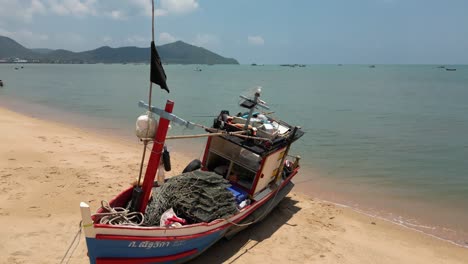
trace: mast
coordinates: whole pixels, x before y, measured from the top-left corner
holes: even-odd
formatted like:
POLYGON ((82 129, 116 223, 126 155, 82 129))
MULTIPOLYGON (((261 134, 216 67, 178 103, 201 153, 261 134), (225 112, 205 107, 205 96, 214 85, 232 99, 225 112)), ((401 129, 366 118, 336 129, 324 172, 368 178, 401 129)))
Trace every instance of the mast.
POLYGON ((261 88, 259 85, 256 90, 254 94, 254 98, 252 99, 243 95, 240 95, 240 99, 241 98, 245 100, 239 105, 241 106, 249 109, 249 113, 243 130, 247 130, 254 111, 256 107, 260 107, 268 110, 269 108, 264 101, 263 101, 259 99, 261 92, 261 88))
POLYGON ((157 51, 154 40, 155 39, 154 28, 154 0, 152 0, 152 39, 150 49, 151 55, 150 79, 148 108, 147 115, 148 115, 146 128, 148 129, 145 137, 143 138, 137 134, 144 143, 144 147, 138 180, 136 185, 133 190, 131 205, 131 210, 134 211, 138 210, 144 214, 146 209, 154 182, 155 177, 159 166, 170 121, 167 117, 171 115, 174 105, 174 101, 167 100, 165 108, 160 118, 156 133, 156 135, 153 134, 149 135, 151 125, 152 105, 152 89, 153 83, 157 84, 163 89, 169 92, 166 82, 167 77, 162 66, 161 60, 157 51), (147 145, 153 136, 154 137, 152 151, 148 163, 142 187, 139 187, 147 145))
POLYGON ((249 110, 249 114, 244 127, 244 130, 247 130, 251 119, 254 111, 255 109, 255 107, 258 103, 258 99, 260 96, 260 89, 258 89, 255 93, 253 103, 254 103, 253 107, 249 110))

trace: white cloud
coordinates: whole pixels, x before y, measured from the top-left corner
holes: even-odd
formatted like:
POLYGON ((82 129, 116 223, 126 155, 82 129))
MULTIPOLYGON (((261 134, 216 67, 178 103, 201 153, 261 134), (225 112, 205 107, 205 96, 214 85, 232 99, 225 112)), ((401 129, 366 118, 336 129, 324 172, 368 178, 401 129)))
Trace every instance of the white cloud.
POLYGON ((115 20, 126 20, 127 18, 127 17, 123 11, 117 10, 113 10, 111 11, 106 13, 107 16, 115 20))
MULTIPOLYGON (((199 8, 199 4, 197 0, 160 0, 160 6, 155 6, 155 16, 165 16, 171 14, 185 14, 193 12, 199 8)), ((147 0, 131 0, 131 3, 141 9, 141 13, 147 16, 151 16, 152 12, 152 8, 151 1, 147 0)))
MULTIPOLYGON (((139 15, 151 16, 152 11, 151 0, 122 0, 114 1, 82 0, 20 0, 16 1, 12 0, 0 0, 0 24, 11 23, 30 23, 36 15, 52 15, 81 17, 102 15, 116 20, 124 20, 135 13, 139 15)), ((198 0, 156 0, 155 12, 155 16, 180 15, 190 13, 199 9, 199 4, 198 0)))
POLYGON ((194 41, 191 43, 196 46, 215 48, 220 44, 220 41, 218 37, 214 35, 210 34, 197 34, 194 41))
POLYGON ((159 40, 157 41, 157 45, 159 45, 169 43, 175 42, 177 39, 177 38, 170 34, 166 32, 163 32, 159 34, 159 40))
POLYGON ((160 2, 162 10, 167 10, 168 12, 178 14, 183 14, 192 12, 198 9, 199 5, 197 1, 195 0, 161 0, 160 2))
POLYGON ((264 45, 265 42, 262 36, 258 35, 256 36, 248 36, 247 40, 250 45, 260 46, 264 45))
POLYGON ((33 0, 31 1, 31 5, 26 11, 27 14, 28 12, 31 16, 36 13, 41 14, 45 14, 46 10, 46 8, 43 3, 39 0, 33 0))
POLYGON ((39 0, 31 0, 30 2, 26 2, 6 0, 0 0, 0 19, 5 20, 9 20, 25 22, 31 22, 34 15, 37 14, 46 14, 46 9, 43 3, 39 0))
MULTIPOLYGON (((142 15, 151 16, 152 10, 151 0, 130 0, 130 3, 140 9, 142 15)), ((157 11, 156 9, 155 13, 157 11)))
POLYGON ((92 15, 97 15, 97 11, 95 6, 96 0, 61 0, 63 1, 55 0, 48 0, 48 4, 50 11, 58 15, 66 16, 67 15, 81 16, 92 15))

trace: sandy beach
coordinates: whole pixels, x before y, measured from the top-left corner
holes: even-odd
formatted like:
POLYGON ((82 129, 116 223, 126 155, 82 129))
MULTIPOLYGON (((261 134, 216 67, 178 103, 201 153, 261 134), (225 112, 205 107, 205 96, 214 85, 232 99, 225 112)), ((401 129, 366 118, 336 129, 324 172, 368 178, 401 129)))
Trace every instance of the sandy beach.
MULTIPOLYGON (((116 194, 129 186, 137 176, 142 146, 136 141, 126 141, 97 133, 30 117, 0 108, 0 223, 3 227, 0 231, 0 263, 59 263, 79 229, 80 216, 79 203, 84 200, 90 203, 93 211, 100 207, 100 200, 109 200, 116 194)), ((300 194, 292 193, 263 221, 245 230, 230 241, 222 240, 192 263, 387 263, 468 263, 468 249, 455 245, 383 220, 373 218, 342 207, 300 194)), ((88 263, 85 242, 82 235, 69 263, 88 263)), ((179 153, 171 153, 173 167, 172 174, 180 173, 191 158, 179 153)))

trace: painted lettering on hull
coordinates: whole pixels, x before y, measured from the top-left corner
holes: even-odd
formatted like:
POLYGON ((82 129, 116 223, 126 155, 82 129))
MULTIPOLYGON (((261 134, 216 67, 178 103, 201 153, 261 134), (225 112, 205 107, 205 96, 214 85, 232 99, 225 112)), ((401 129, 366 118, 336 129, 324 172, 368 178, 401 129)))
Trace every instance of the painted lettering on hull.
POLYGON ((186 242, 182 241, 176 241, 172 242, 164 241, 131 241, 128 246, 130 248, 143 248, 147 249, 156 248, 175 247, 177 247, 181 246, 186 242))

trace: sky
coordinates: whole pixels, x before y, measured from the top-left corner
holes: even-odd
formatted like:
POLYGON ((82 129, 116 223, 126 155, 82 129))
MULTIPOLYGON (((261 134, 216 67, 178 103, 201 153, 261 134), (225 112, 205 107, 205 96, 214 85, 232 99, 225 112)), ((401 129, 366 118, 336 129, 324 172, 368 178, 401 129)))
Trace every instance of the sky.
MULTIPOLYGON (((223 56, 236 58, 240 63, 275 64, 288 63, 323 64, 468 64, 468 0, 251 0, 155 0, 155 17, 156 44, 160 45, 178 40, 209 49, 223 56)), ((151 36, 151 0, 0 0, 0 35, 11 37, 28 48, 68 49, 74 51, 90 50, 102 46, 120 47, 125 46, 149 47, 151 36)))

